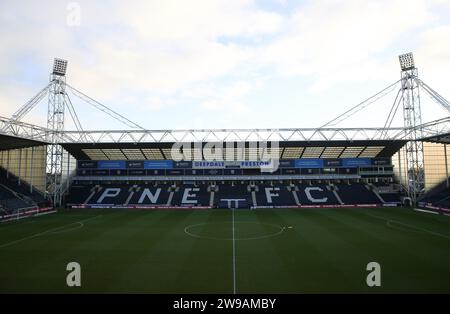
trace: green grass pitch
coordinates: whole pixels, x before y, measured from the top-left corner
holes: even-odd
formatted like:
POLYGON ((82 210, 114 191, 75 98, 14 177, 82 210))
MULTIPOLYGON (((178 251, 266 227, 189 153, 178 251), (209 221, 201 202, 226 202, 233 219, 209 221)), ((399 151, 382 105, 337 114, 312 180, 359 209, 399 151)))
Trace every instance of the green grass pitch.
POLYGON ((227 210, 62 210, 54 214, 0 224, 0 293, 35 292, 87 293, 91 292, 108 293, 283 293, 371 293, 450 292, 450 217, 420 212, 402 208, 353 209, 281 209, 227 210), (81 265, 81 287, 67 287, 66 282, 66 264, 74 261, 81 265), (368 287, 366 265, 373 260, 381 265, 381 287, 368 287))

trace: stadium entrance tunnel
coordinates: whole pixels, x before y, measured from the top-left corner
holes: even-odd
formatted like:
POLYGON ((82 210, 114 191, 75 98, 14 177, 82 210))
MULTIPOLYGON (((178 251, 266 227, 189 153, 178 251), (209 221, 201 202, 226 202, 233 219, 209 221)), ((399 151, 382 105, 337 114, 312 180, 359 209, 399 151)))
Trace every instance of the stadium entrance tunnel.
POLYGON ((281 235, 288 227, 274 224, 244 221, 234 221, 234 234, 233 231, 233 221, 228 222, 204 223, 191 225, 184 227, 184 232, 191 237, 202 239, 217 240, 256 240, 274 237, 281 235))

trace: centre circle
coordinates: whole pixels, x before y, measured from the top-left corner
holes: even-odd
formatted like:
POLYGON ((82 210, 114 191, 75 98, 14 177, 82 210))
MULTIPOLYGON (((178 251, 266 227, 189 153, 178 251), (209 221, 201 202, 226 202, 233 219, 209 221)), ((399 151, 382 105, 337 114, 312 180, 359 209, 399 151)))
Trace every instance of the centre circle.
POLYGON ((233 229, 233 224, 230 222, 217 222, 196 224, 185 227, 184 232, 190 236, 197 238, 217 240, 255 240, 273 237, 280 235, 286 228, 274 224, 254 222, 236 221, 233 229), (232 235, 234 230, 234 236, 232 235))

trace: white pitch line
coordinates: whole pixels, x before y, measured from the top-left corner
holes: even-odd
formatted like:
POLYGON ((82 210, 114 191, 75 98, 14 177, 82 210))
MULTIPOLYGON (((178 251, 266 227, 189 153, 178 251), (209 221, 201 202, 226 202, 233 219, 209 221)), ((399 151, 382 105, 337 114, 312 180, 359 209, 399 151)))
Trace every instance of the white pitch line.
POLYGON ((439 214, 438 212, 434 211, 426 210, 422 209, 414 208, 414 211, 422 212, 427 213, 435 214, 439 214))
MULTIPOLYGON (((267 223, 235 221, 235 224, 255 224, 269 226, 279 228, 277 232, 270 234, 258 236, 250 237, 235 237, 235 241, 239 241, 256 240, 271 238, 277 236, 281 234, 285 231, 286 227, 282 227, 278 225, 270 224, 267 223)), ((189 225, 184 228, 184 233, 192 237, 201 239, 220 240, 227 240, 232 241, 234 237, 225 238, 211 236, 207 236, 196 234, 188 230, 196 227, 201 226, 216 224, 217 225, 224 224, 228 224, 228 222, 219 222, 217 223, 204 223, 189 225)), ((292 226, 288 227, 292 229, 292 226)))
POLYGON ((379 219, 384 220, 387 226, 391 228, 396 228, 392 226, 392 223, 397 223, 395 224, 401 225, 414 229, 430 234, 436 236, 448 239, 450 239, 450 236, 440 233, 436 232, 423 228, 422 228, 412 225, 396 220, 390 219, 383 217, 366 213, 366 215, 379 219))
POLYGON ((98 215, 94 217, 92 217, 87 219, 74 222, 58 227, 50 229, 47 230, 27 237, 16 240, 0 245, 0 248, 2 248, 15 244, 37 237, 47 234, 71 225, 85 222, 96 218, 101 216, 103 215, 98 215))
POLYGON ((234 212, 234 208, 232 208, 232 230, 233 256, 233 294, 236 294, 236 270, 235 245, 235 225, 234 212))

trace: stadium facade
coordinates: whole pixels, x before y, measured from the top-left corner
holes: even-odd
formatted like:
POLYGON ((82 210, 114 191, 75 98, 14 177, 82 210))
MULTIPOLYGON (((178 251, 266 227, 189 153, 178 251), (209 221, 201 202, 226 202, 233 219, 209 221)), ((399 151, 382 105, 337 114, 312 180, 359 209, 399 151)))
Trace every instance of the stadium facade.
POLYGON ((419 78, 411 53, 400 56, 401 79, 319 128, 277 129, 157 130, 147 130, 112 110, 66 83, 67 60, 56 59, 49 84, 23 106, 10 118, 0 117, 0 215, 5 219, 29 215, 63 206, 71 207, 188 208, 219 208, 390 206, 413 205, 450 213, 449 170, 450 116, 423 123, 420 111, 420 96, 427 95, 449 114, 450 103, 419 78), (397 87, 398 92, 383 128, 341 128, 335 126, 397 87), (127 130, 84 130, 70 98, 77 97, 127 126, 127 130), (47 123, 45 127, 26 123, 21 120, 40 102, 48 98, 47 123), (403 127, 391 127, 392 122, 399 108, 403 111, 403 127), (67 116, 72 119, 77 130, 66 130, 64 126, 67 116))

